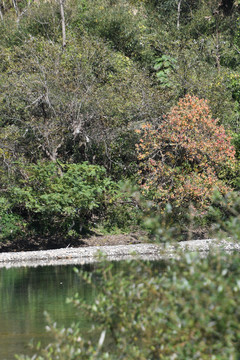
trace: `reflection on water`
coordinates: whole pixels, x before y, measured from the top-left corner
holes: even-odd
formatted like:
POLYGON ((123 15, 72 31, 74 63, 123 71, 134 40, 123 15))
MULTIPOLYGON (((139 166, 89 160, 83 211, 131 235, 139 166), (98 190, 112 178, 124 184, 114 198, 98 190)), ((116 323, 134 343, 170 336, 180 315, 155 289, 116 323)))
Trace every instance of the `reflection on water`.
MULTIPOLYGON (((85 271, 93 272, 93 282, 96 286, 92 287, 82 280, 73 270, 74 266, 52 266, 32 268, 22 268, 0 269, 0 304, 1 308, 0 317, 0 360, 13 360, 16 353, 31 355, 31 351, 28 345, 31 339, 35 339, 35 342, 40 340, 44 345, 50 341, 49 336, 45 331, 46 322, 43 315, 44 311, 48 312, 52 319, 60 325, 68 326, 76 320, 79 324, 83 334, 89 329, 91 325, 87 320, 82 313, 76 311, 71 304, 66 304, 66 297, 73 297, 77 292, 80 297, 88 302, 92 301, 95 297, 98 290, 98 278, 94 271, 99 265, 96 263, 91 265, 75 266, 85 271)), ((128 261, 113 262, 113 271, 117 273, 121 268, 128 277, 128 261)), ((151 266, 162 272, 166 266, 165 262, 160 261, 156 262, 151 262, 151 266)))
MULTIPOLYGON (((7 360, 14 359, 14 354, 19 353, 30 353, 28 346, 29 342, 33 338, 40 340, 44 343, 50 340, 45 331, 46 322, 42 312, 47 311, 53 319, 60 325, 69 326, 76 318, 75 309, 70 305, 66 303, 66 297, 72 297, 77 291, 81 297, 89 301, 94 297, 94 290, 81 281, 77 274, 74 273, 73 266, 60 266, 52 267, 48 267, 0 269, 0 304, 1 308, 0 317, 0 360, 7 360)), ((82 330, 89 325, 81 314, 77 314, 78 321, 81 323, 82 330)), ((94 265, 85 265, 83 270, 90 271, 94 270, 94 265)))

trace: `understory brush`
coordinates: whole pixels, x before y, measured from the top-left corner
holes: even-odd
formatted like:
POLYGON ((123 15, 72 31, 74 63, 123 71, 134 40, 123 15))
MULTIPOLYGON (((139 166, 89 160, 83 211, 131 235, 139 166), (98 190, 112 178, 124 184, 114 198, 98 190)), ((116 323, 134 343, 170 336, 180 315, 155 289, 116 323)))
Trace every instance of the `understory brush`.
POLYGON ((140 211, 137 204, 130 194, 123 191, 121 183, 113 180, 107 175, 105 168, 98 165, 92 165, 86 162, 79 164, 69 164, 48 162, 44 161, 22 167, 19 163, 18 175, 14 178, 14 185, 10 186, 5 197, 1 197, 0 221, 1 231, 0 240, 9 239, 15 236, 20 235, 44 236, 79 237, 96 229, 101 226, 108 232, 115 231, 122 232, 130 231, 131 227, 137 226, 140 211))

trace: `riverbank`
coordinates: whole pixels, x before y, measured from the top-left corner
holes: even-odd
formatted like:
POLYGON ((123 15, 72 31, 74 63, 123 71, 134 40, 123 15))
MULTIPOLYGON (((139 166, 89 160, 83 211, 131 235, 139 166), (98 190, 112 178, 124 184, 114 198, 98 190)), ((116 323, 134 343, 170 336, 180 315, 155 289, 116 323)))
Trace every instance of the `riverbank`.
POLYGON ((158 260, 176 257, 179 257, 179 251, 188 252, 199 252, 201 256, 205 256, 211 249, 221 249, 224 251, 240 251, 240 244, 229 240, 203 239, 205 240, 196 240, 180 242, 178 243, 165 246, 161 244, 150 244, 146 243, 123 245, 112 245, 94 246, 74 248, 69 247, 58 249, 21 252, 4 252, 0 254, 0 268, 4 267, 6 268, 28 266, 32 267, 54 265, 73 265, 91 263, 99 261, 99 255, 103 256, 110 261, 115 261, 140 258, 140 259, 151 260, 158 260))
POLYGON ((105 235, 93 233, 88 236, 76 238, 70 237, 64 237, 62 238, 57 235, 48 237, 35 237, 17 238, 13 240, 9 240, 5 242, 0 242, 0 253, 5 252, 32 251, 45 250, 49 250, 70 247, 78 248, 78 247, 101 246, 106 246, 124 245, 144 243, 148 242, 148 237, 144 231, 139 231, 134 233, 124 234, 111 234, 105 235))

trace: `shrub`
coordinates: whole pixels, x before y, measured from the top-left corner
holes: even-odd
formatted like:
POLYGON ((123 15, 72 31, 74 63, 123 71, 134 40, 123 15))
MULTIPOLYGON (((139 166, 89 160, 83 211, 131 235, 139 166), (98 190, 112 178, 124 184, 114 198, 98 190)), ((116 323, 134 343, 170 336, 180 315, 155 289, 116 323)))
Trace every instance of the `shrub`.
POLYGON ((93 216, 99 216, 105 209, 108 199, 118 186, 106 176, 106 170, 102 167, 86 163, 78 164, 58 164, 51 162, 39 163, 30 165, 22 170, 23 175, 17 184, 9 190, 15 212, 25 217, 32 229, 41 234, 51 234, 55 233, 65 235, 70 231, 78 236, 84 229, 87 230, 93 216))
POLYGON ((4 197, 0 197, 0 241, 3 242, 7 240, 16 238, 18 236, 23 234, 25 225, 26 225, 23 219, 20 215, 16 214, 13 213, 11 203, 4 197))
POLYGON ((185 207, 192 203, 196 208, 204 210, 209 206, 215 188, 225 195, 231 188, 228 183, 229 172, 234 171, 236 163, 235 155, 235 151, 231 143, 231 138, 226 132, 223 127, 218 125, 217 120, 212 119, 208 105, 206 100, 201 100, 194 96, 186 95, 170 112, 157 127, 148 123, 142 126, 142 130, 137 131, 143 135, 137 145, 138 157, 140 164, 139 174, 141 178, 142 188, 144 192, 149 194, 156 200, 162 204, 171 203, 176 207, 184 206, 185 207))

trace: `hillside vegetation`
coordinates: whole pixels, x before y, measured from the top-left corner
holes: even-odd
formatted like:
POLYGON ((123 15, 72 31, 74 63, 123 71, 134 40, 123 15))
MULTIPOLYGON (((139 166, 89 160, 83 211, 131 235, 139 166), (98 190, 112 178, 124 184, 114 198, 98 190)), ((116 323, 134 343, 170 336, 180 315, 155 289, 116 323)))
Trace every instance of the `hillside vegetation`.
POLYGON ((238 222, 238 209, 240 138, 240 1, 212 0, 83 0, 47 1, 5 0, 0 3, 0 203, 0 242, 58 236, 65 238, 79 238, 92 232, 103 233, 133 232, 143 228, 156 238, 166 242, 168 232, 161 233, 163 226, 183 237, 195 237, 220 227, 228 231, 238 222))

